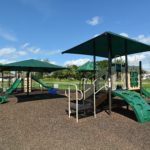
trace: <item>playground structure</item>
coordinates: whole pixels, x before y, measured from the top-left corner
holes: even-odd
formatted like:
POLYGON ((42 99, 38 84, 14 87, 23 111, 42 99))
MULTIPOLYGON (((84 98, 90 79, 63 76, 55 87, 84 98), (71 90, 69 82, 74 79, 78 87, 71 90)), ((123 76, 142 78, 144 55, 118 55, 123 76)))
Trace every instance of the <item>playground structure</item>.
MULTIPOLYGON (((28 96, 31 91, 32 91, 32 80, 36 81, 38 84, 45 88, 49 90, 53 88, 52 87, 47 85, 41 80, 32 75, 31 76, 31 72, 50 72, 58 70, 65 69, 65 68, 45 62, 40 61, 31 59, 32 60, 27 60, 19 62, 12 63, 4 65, 2 65, 0 69, 1 69, 3 75, 3 71, 20 71, 20 72, 14 83, 5 91, 4 96, 1 96, 0 99, 0 103, 3 103, 7 101, 8 96, 14 92, 20 84, 21 83, 22 83, 20 87, 23 87, 21 88, 23 92, 27 93, 28 96)), ((3 84, 1 85, 3 86, 3 84)), ((3 89, 3 87, 1 88, 3 89)))
POLYGON ((29 93, 32 92, 32 80, 33 80, 43 87, 50 91, 52 88, 52 86, 48 86, 41 80, 32 75, 32 77, 30 74, 29 80, 29 84, 27 87, 27 80, 28 80, 25 76, 23 79, 23 76, 19 78, 16 78, 12 85, 6 90, 2 96, 0 96, 0 104, 7 102, 7 100, 8 96, 12 94, 19 86, 19 85, 23 86, 22 88, 24 93, 27 93, 28 90, 29 93), (29 88, 29 90, 26 89, 29 88))
MULTIPOLYGON (((113 96, 115 96, 119 97, 124 101, 130 105, 134 112, 139 123, 150 122, 150 107, 146 101, 141 96, 133 91, 138 90, 142 91, 141 76, 141 69, 138 69, 135 67, 129 67, 128 64, 128 55, 143 52, 150 51, 150 46, 136 41, 116 34, 111 32, 106 32, 94 38, 83 43, 61 53, 82 54, 89 55, 93 55, 93 60, 94 64, 93 68, 94 76, 94 81, 96 81, 96 56, 98 56, 108 58, 108 63, 107 88, 108 96, 109 114, 111 115, 113 96), (113 66, 112 63, 112 59, 117 57, 120 56, 125 56, 125 64, 120 64, 121 80, 122 81, 118 84, 116 81, 117 77, 117 65, 113 66)), ((93 111, 94 109, 94 116, 96 116, 96 99, 97 99, 95 95, 96 91, 93 90, 94 95, 93 100, 94 106, 93 111)), ((78 101, 79 99, 77 97, 76 102, 76 113, 78 112, 78 101)), ((95 84, 93 84, 93 89, 95 89, 95 84)), ((77 114, 76 114, 76 118, 78 117, 77 114)), ((140 68, 141 68, 141 62, 140 64, 140 68)), ((70 98, 69 96, 69 100, 70 102, 70 98)), ((103 86, 100 87, 103 88, 103 86)), ((100 89, 97 90, 100 91, 100 89)), ((78 123, 78 118, 77 121, 78 123)))

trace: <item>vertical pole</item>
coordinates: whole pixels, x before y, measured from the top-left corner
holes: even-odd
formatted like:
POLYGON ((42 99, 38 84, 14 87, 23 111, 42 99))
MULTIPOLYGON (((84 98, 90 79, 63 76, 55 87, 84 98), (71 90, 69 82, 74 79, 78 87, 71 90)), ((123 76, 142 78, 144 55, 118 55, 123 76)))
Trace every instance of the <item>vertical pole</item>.
POLYGON ((78 96, 77 85, 76 88, 76 121, 78 124, 78 96))
POLYGON ((68 92, 68 109, 69 117, 70 119, 71 112, 70 99, 71 101, 70 92, 70 87, 69 85, 68 92))
POLYGON ((10 86, 11 82, 10 84, 11 80, 11 75, 9 71, 9 88, 10 86))
POLYGON ((29 95, 29 70, 27 73, 27 95, 29 95))
POLYGON ((109 115, 111 115, 112 103, 112 94, 111 96, 112 90, 112 84, 111 73, 112 59, 112 44, 111 35, 107 33, 108 47, 108 77, 109 89, 108 87, 109 91, 109 94, 108 92, 109 96, 108 95, 109 99, 109 115))
POLYGON ((124 44, 125 52, 125 73, 126 87, 127 91, 128 89, 128 60, 127 53, 128 55, 127 46, 127 41, 126 39, 124 44))
POLYGON ((24 90, 24 72, 22 70, 21 75, 22 73, 22 77, 21 88, 22 93, 24 90))
POLYGON ((2 92, 4 89, 4 81, 3 76, 4 78, 3 70, 2 73, 2 92))
POLYGON ((94 39, 93 44, 93 62, 94 76, 94 81, 96 78, 96 44, 94 39))
MULTIPOLYGON (((96 78, 96 43, 95 43, 95 40, 93 41, 93 69, 94 69, 94 82, 96 78)), ((93 101, 94 101, 94 116, 96 118, 96 97, 95 97, 96 95, 95 95, 95 92, 94 93, 93 96, 94 96, 93 98, 93 101)), ((94 89, 93 89, 95 91, 96 88, 96 86, 94 85, 94 87, 93 87, 94 89)), ((94 84, 95 84, 95 83, 94 84)))
POLYGON ((143 62, 139 61, 139 67, 140 79, 140 94, 142 95, 141 91, 142 87, 142 63, 143 62))

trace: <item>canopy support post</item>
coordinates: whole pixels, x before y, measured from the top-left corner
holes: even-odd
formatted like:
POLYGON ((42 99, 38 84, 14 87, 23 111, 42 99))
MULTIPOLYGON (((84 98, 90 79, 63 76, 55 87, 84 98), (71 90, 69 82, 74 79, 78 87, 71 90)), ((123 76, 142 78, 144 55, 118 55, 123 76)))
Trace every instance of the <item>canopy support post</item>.
POLYGON ((142 87, 142 63, 143 62, 139 61, 139 67, 140 79, 140 94, 142 95, 141 91, 142 87))
POLYGON ((2 70, 2 92, 4 89, 4 72, 2 70))
POLYGON ((30 72, 28 70, 27 75, 27 95, 29 95, 29 74, 30 72))
POLYGON ((96 78, 96 48, 95 39, 93 42, 93 62, 94 76, 94 81, 96 78))
POLYGON ((109 115, 111 115, 112 103, 112 84, 111 73, 112 59, 112 44, 111 35, 109 34, 107 34, 108 46, 108 85, 109 83, 108 87, 109 93, 108 92, 109 102, 109 115))
MULTIPOLYGON (((94 39, 93 44, 93 62, 94 76, 94 82, 96 78, 96 44, 94 39)), ((94 116, 96 119, 96 104, 95 93, 93 98, 94 104, 94 116)), ((96 88, 94 85, 94 92, 96 88)))
POLYGON ((11 74, 9 70, 9 81, 8 85, 10 88, 11 82, 11 74))
POLYGON ((4 89, 4 80, 3 77, 4 79, 4 74, 2 70, 2 92, 4 89))
POLYGON ((126 85, 126 89, 128 90, 128 58, 127 53, 128 55, 127 48, 127 41, 126 39, 124 44, 126 45, 124 45, 125 51, 125 77, 126 83, 125 81, 126 85))

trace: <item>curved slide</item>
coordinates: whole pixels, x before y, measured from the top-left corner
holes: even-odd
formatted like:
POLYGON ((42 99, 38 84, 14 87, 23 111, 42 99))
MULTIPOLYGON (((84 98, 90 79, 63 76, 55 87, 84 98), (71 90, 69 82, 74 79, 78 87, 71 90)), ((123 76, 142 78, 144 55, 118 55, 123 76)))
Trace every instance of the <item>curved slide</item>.
POLYGON ((121 98, 129 104, 132 108, 137 118, 138 122, 142 123, 147 122, 149 122, 150 120, 150 105, 137 93, 132 91, 122 90, 115 90, 117 91, 113 91, 113 95, 116 96, 120 97, 121 98))
POLYGON ((8 88, 3 96, 0 96, 0 104, 1 104, 7 101, 8 96, 14 92, 17 88, 21 82, 22 79, 21 78, 17 79, 16 79, 9 89, 8 88))
POLYGON ((150 98, 150 93, 146 88, 142 88, 141 91, 141 92, 145 97, 150 98))
POLYGON ((53 88, 47 85, 41 80, 32 75, 31 78, 35 81, 41 85, 45 88, 48 89, 49 89, 53 88))

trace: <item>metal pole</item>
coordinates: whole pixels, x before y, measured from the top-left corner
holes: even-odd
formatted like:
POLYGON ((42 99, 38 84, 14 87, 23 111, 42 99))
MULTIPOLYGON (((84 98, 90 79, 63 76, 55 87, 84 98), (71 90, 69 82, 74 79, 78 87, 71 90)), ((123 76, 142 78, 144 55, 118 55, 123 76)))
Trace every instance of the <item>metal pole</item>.
POLYGON ((112 59, 112 44, 111 35, 107 33, 108 47, 108 77, 109 89, 108 87, 109 91, 109 94, 108 92, 109 96, 109 115, 111 115, 112 103, 112 94, 111 96, 112 90, 112 84, 111 73, 112 59))
POLYGON ((125 73, 126 87, 127 91, 128 89, 128 60, 127 53, 128 55, 127 46, 127 41, 126 39, 124 44, 125 52, 125 73))
POLYGON ((4 78, 3 70, 2 73, 2 92, 4 89, 3 90, 4 87, 4 81, 3 76, 4 78))
POLYGON ((10 81, 11 83, 11 76, 10 78, 11 75, 9 70, 9 88, 11 84, 10 81))
POLYGON ((29 70, 27 73, 27 95, 29 95, 29 70))
POLYGON ((142 95, 141 91, 142 87, 142 63, 143 62, 139 61, 139 67, 140 79, 140 94, 142 95))
POLYGON ((69 117, 70 119, 71 112, 70 99, 71 101, 70 92, 70 87, 69 85, 68 92, 68 109, 69 117))
POLYGON ((94 81, 96 78, 96 44, 94 39, 93 44, 93 62, 94 76, 94 81))
POLYGON ((78 95, 77 86, 76 89, 76 121, 78 124, 78 95))
MULTIPOLYGON (((96 78, 96 44, 94 39, 93 44, 93 62, 94 76, 94 82, 96 78)), ((94 96, 93 94, 94 98, 93 96, 94 106, 94 116, 96 119, 96 103, 95 92, 96 86, 92 87, 95 89, 93 89, 94 91, 94 96)))

